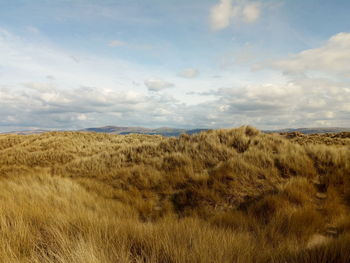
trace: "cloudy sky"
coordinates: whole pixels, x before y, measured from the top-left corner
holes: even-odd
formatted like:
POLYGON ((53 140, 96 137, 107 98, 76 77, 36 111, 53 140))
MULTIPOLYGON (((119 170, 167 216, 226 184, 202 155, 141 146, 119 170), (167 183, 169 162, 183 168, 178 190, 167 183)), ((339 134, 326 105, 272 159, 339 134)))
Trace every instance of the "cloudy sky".
POLYGON ((20 130, 36 128, 71 129, 109 125, 158 127, 163 126, 187 128, 201 127, 207 128, 232 127, 249 124, 264 129, 295 127, 350 127, 350 0, 256 0, 8 0, 0 0, 0 131, 20 130))

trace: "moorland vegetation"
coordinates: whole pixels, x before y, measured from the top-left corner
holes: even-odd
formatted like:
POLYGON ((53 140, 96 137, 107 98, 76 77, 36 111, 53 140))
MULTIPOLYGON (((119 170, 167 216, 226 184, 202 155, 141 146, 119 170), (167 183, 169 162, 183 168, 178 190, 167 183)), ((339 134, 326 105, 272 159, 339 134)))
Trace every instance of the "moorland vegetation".
POLYGON ((350 262, 350 133, 317 135, 287 134, 265 134, 248 125, 237 129, 212 130, 193 135, 182 135, 178 138, 144 135, 116 135, 81 132, 51 132, 33 135, 0 135, 0 262, 112 263, 117 262, 177 263, 288 262, 350 262))

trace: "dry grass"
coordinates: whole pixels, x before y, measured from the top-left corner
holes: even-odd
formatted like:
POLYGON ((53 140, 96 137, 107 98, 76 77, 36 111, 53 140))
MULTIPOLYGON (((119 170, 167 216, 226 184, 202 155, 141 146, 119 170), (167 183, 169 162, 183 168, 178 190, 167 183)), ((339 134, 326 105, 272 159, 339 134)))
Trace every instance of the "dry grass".
POLYGON ((153 262, 305 262, 350 262, 350 220, 349 216, 350 184, 350 148, 346 136, 325 137, 326 142, 305 136, 296 140, 294 136, 266 135, 250 127, 242 127, 238 129, 210 131, 195 135, 183 135, 178 138, 164 138, 159 136, 131 135, 125 136, 87 133, 57 132, 34 135, 0 135, 0 254, 1 262, 153 262), (316 198, 317 189, 312 182, 321 179, 327 190, 327 199, 321 200, 316 198), (337 237, 330 237, 325 234, 328 224, 337 227, 337 237), (328 141, 334 139, 334 145, 328 141))

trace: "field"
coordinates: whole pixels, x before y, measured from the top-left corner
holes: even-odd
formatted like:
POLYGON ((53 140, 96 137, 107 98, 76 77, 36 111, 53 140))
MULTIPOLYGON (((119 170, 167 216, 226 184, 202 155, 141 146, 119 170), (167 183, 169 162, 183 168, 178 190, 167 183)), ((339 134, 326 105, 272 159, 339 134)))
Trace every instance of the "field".
POLYGON ((0 135, 0 262, 112 263, 117 262, 177 263, 286 262, 350 262, 350 133, 315 135, 304 135, 297 133, 265 134, 249 126, 236 129, 208 131, 193 135, 182 135, 178 138, 167 138, 154 135, 114 135, 83 132, 54 132, 32 135, 0 135))

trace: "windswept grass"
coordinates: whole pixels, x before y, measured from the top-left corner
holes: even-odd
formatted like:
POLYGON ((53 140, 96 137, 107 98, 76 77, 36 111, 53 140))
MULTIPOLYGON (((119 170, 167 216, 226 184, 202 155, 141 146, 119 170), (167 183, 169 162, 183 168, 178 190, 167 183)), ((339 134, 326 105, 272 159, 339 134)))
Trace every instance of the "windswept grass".
POLYGON ((350 149, 347 136, 301 137, 264 134, 251 127, 242 127, 238 129, 209 131, 194 135, 183 135, 178 138, 164 138, 160 136, 134 135, 125 136, 74 132, 55 132, 36 135, 0 135, 0 254, 1 262, 159 262, 221 262, 350 262, 350 149), (330 141, 335 140, 334 146, 330 141))

